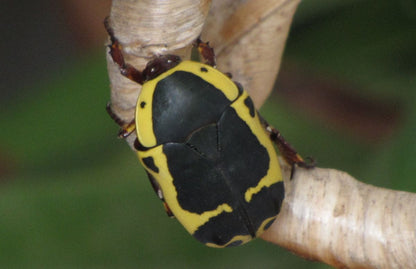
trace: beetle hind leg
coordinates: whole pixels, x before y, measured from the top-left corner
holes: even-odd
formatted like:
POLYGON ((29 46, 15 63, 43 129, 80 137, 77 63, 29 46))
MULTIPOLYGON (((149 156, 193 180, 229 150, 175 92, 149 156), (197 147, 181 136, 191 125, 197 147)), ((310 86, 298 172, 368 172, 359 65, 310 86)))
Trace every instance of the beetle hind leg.
POLYGON ((167 204, 165 200, 161 189, 155 178, 147 171, 146 172, 147 174, 150 182, 156 194, 161 201, 162 201, 165 211, 168 216, 169 217, 173 218, 175 217, 171 210, 167 204))

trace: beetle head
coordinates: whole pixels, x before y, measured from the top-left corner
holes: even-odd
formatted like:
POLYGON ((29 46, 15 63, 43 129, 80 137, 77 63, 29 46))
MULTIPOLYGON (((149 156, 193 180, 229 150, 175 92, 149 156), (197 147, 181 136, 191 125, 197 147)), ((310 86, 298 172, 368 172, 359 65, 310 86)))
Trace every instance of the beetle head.
POLYGON ((161 74, 176 66, 181 62, 181 58, 179 56, 173 55, 162 55, 148 62, 145 69, 143 70, 144 80, 145 81, 151 80, 155 78, 161 74))

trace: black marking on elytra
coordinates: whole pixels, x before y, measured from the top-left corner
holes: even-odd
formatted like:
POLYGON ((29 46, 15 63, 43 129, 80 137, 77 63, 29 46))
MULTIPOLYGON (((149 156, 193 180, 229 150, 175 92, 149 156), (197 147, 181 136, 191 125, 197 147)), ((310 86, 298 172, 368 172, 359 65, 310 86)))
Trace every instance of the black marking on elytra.
POLYGON ((258 182, 268 173, 270 159, 266 149, 259 141, 255 134, 251 130, 244 120, 240 118, 234 108, 228 107, 224 112, 218 124, 219 144, 221 151, 221 159, 222 169, 226 169, 228 175, 227 179, 234 188, 238 188, 239 192, 243 195, 248 188, 257 186, 258 182))
POLYGON ((227 106, 217 124, 209 124, 193 132, 184 143, 165 143, 162 150, 166 156, 170 173, 177 191, 177 199, 182 209, 199 214, 216 209, 220 204, 228 204, 234 210, 230 213, 224 212, 217 216, 210 219, 195 232, 194 236, 203 243, 213 243, 219 245, 223 245, 229 242, 235 235, 249 235, 253 237, 265 219, 275 216, 279 213, 284 196, 283 182, 275 183, 268 187, 263 187, 258 193, 254 194, 249 203, 245 199, 245 193, 249 188, 257 186, 261 180, 267 175, 270 163, 270 158, 266 149, 252 132, 247 123, 240 118, 234 108, 227 106))
POLYGON ((192 148, 185 144, 179 143, 167 143, 163 145, 163 151, 166 156, 170 173, 173 179, 173 183, 176 187, 177 193, 177 200, 183 209, 194 213, 201 214, 206 211, 210 211, 216 209, 221 204, 225 203, 230 204, 232 201, 232 194, 227 186, 221 171, 216 166, 214 161, 208 159, 192 148))
POLYGON ((201 67, 200 70, 202 72, 208 72, 208 69, 204 67, 201 67))
MULTIPOLYGON (((238 235, 245 236, 250 234, 245 225, 240 225, 242 224, 238 214, 225 212, 211 218, 208 222, 207 222, 201 226, 194 232, 193 236, 204 244, 209 243, 215 244, 219 246, 223 246, 229 242, 234 236, 238 235)), ((238 244, 237 242, 231 245, 238 244)))
POLYGON ((143 108, 146 106, 146 102, 144 101, 143 101, 140 103, 140 107, 143 108))
POLYGON ((147 158, 143 158, 142 160, 146 167, 153 171, 157 173, 159 172, 159 168, 155 165, 153 157, 145 157, 147 158))
POLYGON ((186 142, 186 144, 199 153, 203 157, 214 161, 219 158, 218 153, 219 155, 218 146, 218 133, 216 124, 211 124, 201 128, 197 130, 191 134, 186 142))
POLYGON ((270 220, 265 224, 264 229, 265 230, 267 230, 272 224, 275 220, 277 218, 274 218, 270 220))
POLYGON ((252 100, 249 96, 244 100, 244 104, 248 107, 249 111, 251 117, 255 117, 255 110, 254 105, 252 100))
POLYGON ((281 207, 284 197, 284 186, 283 181, 278 181, 280 182, 275 183, 268 187, 264 187, 257 193, 253 195, 251 201, 247 205, 246 209, 247 213, 251 218, 254 227, 260 227, 264 220, 268 218, 276 216, 280 211, 281 207))
POLYGON ((218 131, 212 124, 197 130, 187 142, 198 148, 198 152, 185 144, 179 143, 167 143, 162 146, 167 159, 169 170, 174 180, 174 185, 178 187, 177 199, 183 209, 200 214, 206 211, 215 209, 221 204, 225 203, 230 204, 236 201, 244 201, 244 196, 247 189, 256 186, 261 179, 267 174, 270 160, 266 149, 258 140, 244 121, 238 115, 232 107, 227 107, 218 123, 218 131), (198 153, 203 152, 205 156, 198 153))
POLYGON ((225 247, 232 247, 241 245, 243 242, 242 240, 237 240, 228 245, 225 247))

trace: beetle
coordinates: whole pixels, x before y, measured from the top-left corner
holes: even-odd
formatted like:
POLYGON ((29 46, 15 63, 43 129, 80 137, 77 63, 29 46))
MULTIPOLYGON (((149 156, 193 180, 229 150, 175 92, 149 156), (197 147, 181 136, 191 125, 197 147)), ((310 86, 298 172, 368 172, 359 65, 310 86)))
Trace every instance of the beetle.
POLYGON ((227 75, 217 70, 214 51, 208 44, 199 39, 194 43, 205 63, 193 61, 182 61, 177 55, 158 55, 148 62, 144 70, 140 71, 124 61, 122 48, 106 18, 105 26, 110 38, 109 52, 113 60, 119 67, 121 74, 142 86, 137 102, 135 120, 129 123, 123 122, 112 112, 110 103, 107 107, 109 114, 121 127, 120 136, 125 138, 135 131, 137 135, 134 145, 139 159, 146 171, 156 193, 163 203, 168 215, 176 217, 189 233, 202 243, 212 247, 225 247, 241 245, 260 235, 272 224, 279 212, 284 198, 284 186, 280 168, 273 142, 276 144, 283 157, 292 166, 312 167, 284 140, 279 131, 271 126, 260 116, 248 94, 239 83, 235 82, 227 75))

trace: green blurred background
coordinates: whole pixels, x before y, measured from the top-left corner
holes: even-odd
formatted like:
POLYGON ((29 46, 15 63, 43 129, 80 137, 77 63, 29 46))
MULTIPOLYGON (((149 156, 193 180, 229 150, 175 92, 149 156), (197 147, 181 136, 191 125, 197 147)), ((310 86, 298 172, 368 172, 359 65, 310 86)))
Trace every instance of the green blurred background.
MULTIPOLYGON (((1 44, 0 141, 0 268, 289 268, 328 268, 322 264, 306 261, 277 246, 258 240, 241 247, 221 250, 208 248, 195 241, 176 221, 168 219, 135 156, 124 142, 116 139, 117 127, 104 111, 109 97, 109 86, 105 61, 103 18, 109 11, 109 1, 16 1, 6 0, 0 14, 4 32, 1 44)), ((382 187, 415 192, 416 133, 416 3, 412 0, 390 1, 316 0, 301 3, 287 44, 282 68, 275 91, 262 109, 264 116, 304 155, 313 156, 321 167, 330 167, 346 171, 362 181, 382 187)))

